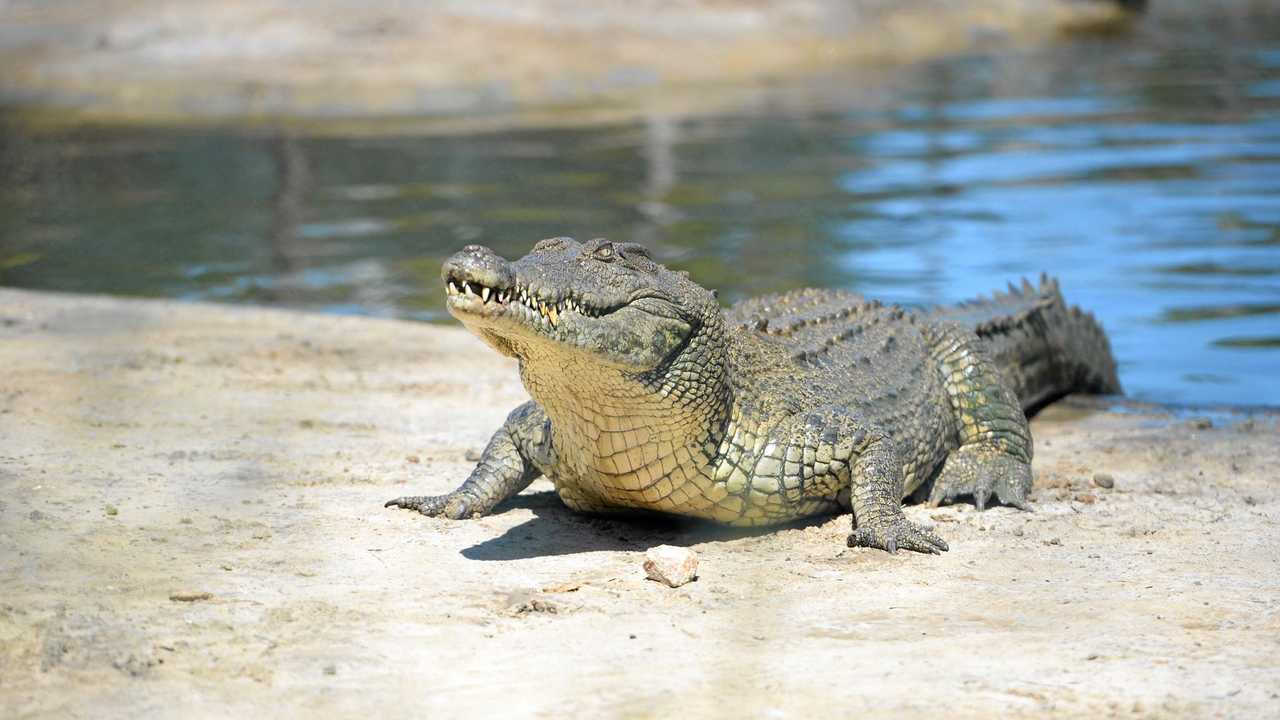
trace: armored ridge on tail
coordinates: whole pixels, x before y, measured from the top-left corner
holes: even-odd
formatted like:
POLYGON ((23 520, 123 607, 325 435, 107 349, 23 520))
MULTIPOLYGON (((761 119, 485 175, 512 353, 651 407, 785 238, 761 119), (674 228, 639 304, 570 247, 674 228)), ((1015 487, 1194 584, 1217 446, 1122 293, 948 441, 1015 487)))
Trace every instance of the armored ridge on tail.
POLYGON ((980 510, 991 500, 1027 509, 1033 447, 1025 413, 1072 391, 1113 392, 1120 390, 1106 338, 1092 317, 1067 306, 1051 280, 951 308, 913 312, 833 290, 805 290, 753 299, 722 310, 711 291, 656 263, 640 245, 552 237, 513 263, 480 246, 470 246, 446 261, 442 273, 449 311, 495 350, 519 360, 521 379, 533 400, 513 410, 464 484, 447 495, 396 498, 387 504, 454 519, 484 515, 542 474, 551 480, 565 505, 592 513, 640 509, 706 518, 734 525, 766 525, 822 513, 853 512, 849 545, 938 553, 948 547, 934 532, 911 523, 902 512, 902 498, 918 491, 934 504, 970 496, 980 510))
POLYGON ((1008 381, 1028 416, 1055 400, 1073 392, 1100 394, 1122 394, 1122 389, 1108 338, 1093 314, 1066 304, 1056 279, 1042 274, 1038 288, 1023 278, 1020 288, 1010 283, 1007 293, 996 292, 989 298, 981 298, 933 310, 931 315, 937 319, 959 323, 970 328, 981 338, 1008 381))

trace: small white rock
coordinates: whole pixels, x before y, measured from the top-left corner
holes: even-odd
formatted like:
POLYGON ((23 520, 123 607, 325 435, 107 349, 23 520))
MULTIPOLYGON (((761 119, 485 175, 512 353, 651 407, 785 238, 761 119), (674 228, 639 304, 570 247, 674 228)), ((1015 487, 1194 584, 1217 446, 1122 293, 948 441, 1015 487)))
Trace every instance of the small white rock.
POLYGON ((698 557, 691 549, 667 545, 650 548, 646 553, 643 567, 648 578, 665 584, 673 588, 681 586, 697 578, 698 557))

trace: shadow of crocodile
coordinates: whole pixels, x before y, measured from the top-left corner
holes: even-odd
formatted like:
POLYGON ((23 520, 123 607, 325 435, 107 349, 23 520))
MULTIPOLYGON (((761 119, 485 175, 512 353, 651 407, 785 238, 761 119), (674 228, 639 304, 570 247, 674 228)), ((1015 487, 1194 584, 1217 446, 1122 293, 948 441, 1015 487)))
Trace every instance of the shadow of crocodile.
POLYGON ((501 535, 461 550, 460 554, 471 560, 502 561, 602 551, 643 551, 658 545, 690 546, 704 543, 729 542, 771 534, 786 528, 802 528, 821 524, 829 520, 828 516, 809 517, 787 524, 753 528, 730 527, 698 519, 637 511, 602 514, 585 514, 566 508, 552 490, 518 495, 500 504, 496 510, 498 514, 515 508, 533 511, 534 518, 509 529, 501 535))

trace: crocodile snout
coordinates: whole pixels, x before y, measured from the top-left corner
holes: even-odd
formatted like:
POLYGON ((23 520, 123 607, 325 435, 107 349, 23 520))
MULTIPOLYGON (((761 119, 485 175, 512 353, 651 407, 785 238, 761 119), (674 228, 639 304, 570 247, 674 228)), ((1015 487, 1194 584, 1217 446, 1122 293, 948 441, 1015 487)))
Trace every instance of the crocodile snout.
POLYGON ((442 268, 442 281, 447 284, 451 282, 460 285, 464 282, 500 290, 511 287, 514 283, 514 275, 509 262, 486 247, 477 245, 469 245, 446 260, 442 268))

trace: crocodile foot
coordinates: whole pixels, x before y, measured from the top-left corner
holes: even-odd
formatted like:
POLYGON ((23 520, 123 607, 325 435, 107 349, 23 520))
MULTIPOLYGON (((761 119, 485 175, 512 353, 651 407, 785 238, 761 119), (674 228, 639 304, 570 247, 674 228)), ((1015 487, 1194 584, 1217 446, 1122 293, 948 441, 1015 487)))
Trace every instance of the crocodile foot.
POLYGON ((1032 510, 1027 500, 1032 484, 1031 466, 1019 459, 983 445, 965 445, 950 453, 935 481, 927 503, 931 507, 950 502, 959 496, 972 495, 977 510, 983 511, 993 494, 1000 503, 1028 511, 1032 510))
POLYGON ((847 543, 849 547, 866 547, 883 549, 894 554, 899 548, 932 554, 938 554, 949 549, 947 543, 938 537, 928 529, 914 524, 903 517, 884 525, 876 527, 859 526, 848 536, 847 543))
POLYGON ((475 499, 466 494, 456 492, 445 495, 437 496, 409 496, 393 499, 384 504, 384 507, 398 507, 415 511, 428 516, 455 519, 462 519, 476 517, 482 514, 475 507, 475 499))

